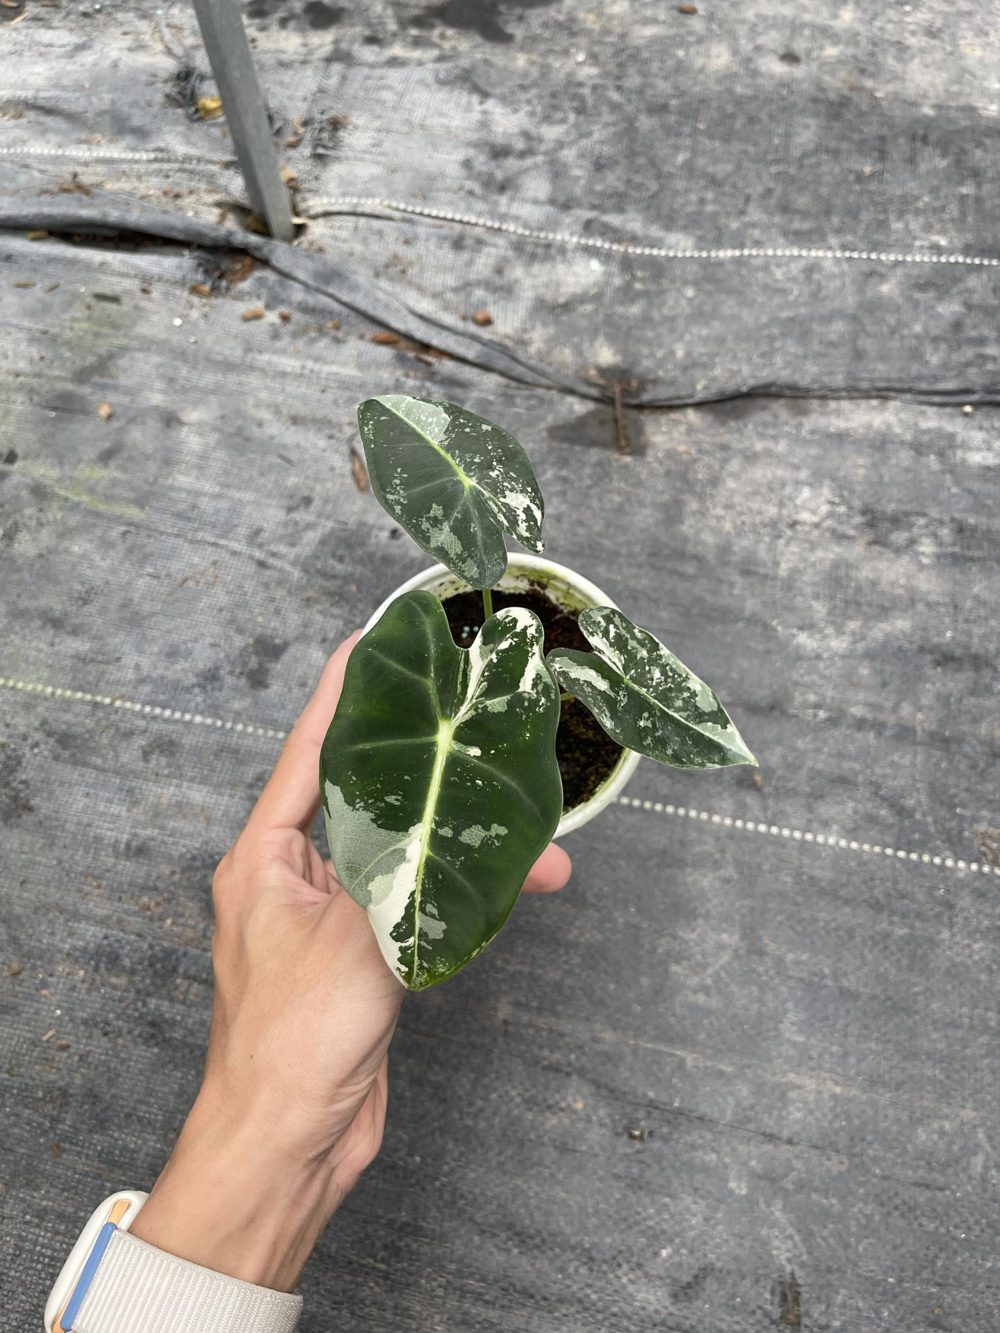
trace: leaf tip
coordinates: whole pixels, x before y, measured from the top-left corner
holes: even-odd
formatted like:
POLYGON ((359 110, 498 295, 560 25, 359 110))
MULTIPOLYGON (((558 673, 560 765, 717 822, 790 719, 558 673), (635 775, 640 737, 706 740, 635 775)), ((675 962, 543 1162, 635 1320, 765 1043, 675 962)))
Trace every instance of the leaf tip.
POLYGON ((731 748, 734 756, 734 765, 748 765, 759 768, 759 762, 755 756, 743 740, 741 736, 737 733, 731 748))

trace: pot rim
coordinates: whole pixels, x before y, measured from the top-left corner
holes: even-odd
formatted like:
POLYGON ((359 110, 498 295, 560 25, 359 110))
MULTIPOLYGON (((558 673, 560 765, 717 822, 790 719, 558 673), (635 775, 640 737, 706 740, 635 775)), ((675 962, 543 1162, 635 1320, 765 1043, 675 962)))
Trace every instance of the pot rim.
MULTIPOLYGON (((526 553, 516 553, 509 556, 507 569, 496 587, 502 587, 504 579, 526 573, 544 583, 561 582, 587 606, 607 606, 618 609, 612 599, 595 584, 569 567, 544 557, 526 553)), ((562 816, 553 836, 558 838, 583 826, 616 800, 633 775, 640 759, 640 754, 626 748, 615 767, 604 782, 591 797, 562 816)), ((373 627, 396 598, 408 592, 421 589, 437 592, 453 581, 456 591, 467 587, 444 564, 435 564, 419 572, 403 582, 380 604, 364 626, 364 634, 373 627)))

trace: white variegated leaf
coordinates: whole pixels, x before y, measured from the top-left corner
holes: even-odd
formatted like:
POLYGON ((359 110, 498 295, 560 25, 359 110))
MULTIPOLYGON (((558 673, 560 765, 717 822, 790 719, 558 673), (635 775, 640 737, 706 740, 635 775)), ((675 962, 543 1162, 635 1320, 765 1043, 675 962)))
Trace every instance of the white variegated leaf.
POLYGON ((519 442, 505 430, 455 404, 400 395, 387 395, 366 400, 358 408, 358 421, 372 487, 382 505, 425 551, 440 561, 464 581, 477 588, 492 587, 503 574, 508 560, 503 535, 509 533, 535 553, 542 550, 543 500, 529 460, 519 442))
POLYGON ((649 632, 636 626, 618 610, 606 606, 584 610, 578 621, 594 652, 555 649, 546 660, 565 691, 579 698, 590 710, 606 732, 620 744, 670 766, 685 768, 707 768, 757 763, 713 691, 649 632))
POLYGON ((494 937, 516 901, 526 875, 555 830, 562 808, 562 789, 554 747, 559 714, 558 691, 542 658, 543 630, 532 611, 508 608, 489 618, 469 650, 456 646, 439 600, 420 590, 397 598, 353 650, 348 663, 342 696, 321 751, 321 784, 328 839, 337 875, 353 898, 366 909, 386 961, 409 989, 421 989, 454 975, 494 937))

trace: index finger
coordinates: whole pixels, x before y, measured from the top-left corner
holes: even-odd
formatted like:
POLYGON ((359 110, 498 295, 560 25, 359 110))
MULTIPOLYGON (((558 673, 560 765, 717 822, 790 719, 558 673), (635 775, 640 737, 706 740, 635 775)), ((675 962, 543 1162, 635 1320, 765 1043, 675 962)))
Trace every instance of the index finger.
POLYGON ((305 830, 311 822, 319 806, 319 759, 323 741, 341 694, 347 661, 362 632, 358 629, 342 643, 327 663, 314 692, 289 734, 276 765, 248 820, 247 829, 257 832, 269 829, 296 827, 305 830))

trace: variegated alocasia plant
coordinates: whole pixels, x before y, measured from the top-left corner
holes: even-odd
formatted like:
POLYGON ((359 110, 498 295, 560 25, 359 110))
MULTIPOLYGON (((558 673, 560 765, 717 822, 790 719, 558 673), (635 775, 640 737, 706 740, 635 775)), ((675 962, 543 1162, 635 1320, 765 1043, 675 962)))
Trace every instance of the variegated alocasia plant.
POLYGON ((407 987, 418 991, 452 976, 491 942, 515 903, 528 871, 555 831, 562 811, 562 790, 555 746, 561 695, 577 697, 614 741, 664 764, 682 768, 710 768, 756 762, 713 691, 656 639, 610 606, 589 608, 578 622, 593 652, 557 649, 543 657, 543 625, 527 607, 492 611, 491 589, 507 570, 506 534, 541 552, 542 496, 523 447, 507 431, 454 404, 389 394, 360 404, 358 420, 373 491, 392 516, 420 546, 483 596, 485 622, 469 649, 456 645, 440 599, 423 590, 397 597, 350 654, 341 700, 323 745, 320 767, 322 799, 332 860, 348 893, 366 908, 385 960, 407 987))

